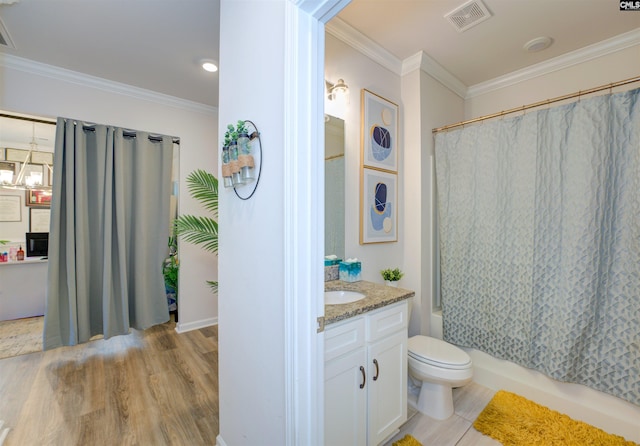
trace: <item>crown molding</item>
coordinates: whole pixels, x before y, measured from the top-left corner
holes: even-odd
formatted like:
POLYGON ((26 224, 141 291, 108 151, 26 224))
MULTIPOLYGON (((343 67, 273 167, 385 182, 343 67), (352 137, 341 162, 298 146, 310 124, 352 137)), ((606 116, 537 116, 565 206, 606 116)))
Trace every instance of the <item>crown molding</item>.
POLYGON ((152 102, 159 104, 201 113, 215 113, 219 109, 215 107, 192 101, 125 84, 46 64, 0 52, 0 66, 28 73, 83 86, 152 102))
POLYGON ((465 99, 467 99, 538 77, 612 53, 634 46, 640 45, 640 28, 597 43, 556 57, 520 70, 515 71, 488 81, 473 85, 468 88, 465 99))
POLYGON ((410 72, 419 69, 423 71, 438 81, 460 97, 464 99, 467 93, 467 86, 443 67, 436 61, 423 51, 421 51, 406 59, 402 63, 402 75, 408 74, 410 72))
POLYGON ((326 26, 327 32, 394 73, 402 76, 416 69, 420 69, 441 83, 463 99, 467 99, 538 77, 618 51, 640 44, 640 28, 583 48, 496 78, 468 87, 427 54, 420 52, 401 61, 376 43, 336 16, 326 26))
POLYGON ((325 31, 347 44, 387 69, 398 75, 402 75, 402 61, 373 41, 338 17, 334 17, 331 21, 326 24, 325 31))
POLYGON ((394 73, 400 76, 402 76, 416 69, 421 69, 449 88, 464 99, 467 87, 424 52, 420 52, 404 60, 399 59, 383 48, 378 44, 336 16, 326 25, 325 30, 330 34, 394 73))

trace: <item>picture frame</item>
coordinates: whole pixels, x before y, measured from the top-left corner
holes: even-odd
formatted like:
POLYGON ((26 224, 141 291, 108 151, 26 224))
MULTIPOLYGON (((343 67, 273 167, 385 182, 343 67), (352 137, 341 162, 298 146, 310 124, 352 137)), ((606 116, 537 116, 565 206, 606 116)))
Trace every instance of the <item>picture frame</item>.
POLYGON ((45 207, 50 207, 52 194, 51 195, 51 191, 35 190, 26 190, 26 206, 45 207))
POLYGON ((22 210, 21 200, 19 195, 0 195, 0 222, 18 222, 22 221, 21 208, 22 210))
POLYGON ((52 165, 53 163, 53 152, 33 151, 31 154, 31 158, 30 162, 31 164, 52 165))
POLYGON ((31 207, 29 210, 29 232, 49 232, 51 209, 49 208, 42 208, 31 207))
POLYGON ((375 168, 394 173, 398 172, 398 105, 366 89, 362 89, 361 98, 361 158, 362 166, 375 168))
POLYGON ((360 211, 360 244, 397 242, 398 212, 398 178, 397 174, 377 169, 363 168, 361 178, 360 211))
POLYGON ((13 161, 22 163, 26 162, 29 156, 29 150, 18 149, 10 148, 5 148, 5 159, 8 161, 13 161))

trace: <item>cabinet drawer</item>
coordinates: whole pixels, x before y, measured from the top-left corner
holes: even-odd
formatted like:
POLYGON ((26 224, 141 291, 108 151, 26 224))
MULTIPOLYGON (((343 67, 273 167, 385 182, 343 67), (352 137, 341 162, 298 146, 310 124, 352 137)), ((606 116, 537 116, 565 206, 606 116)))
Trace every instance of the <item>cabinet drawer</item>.
POLYGON ((325 361, 333 359, 354 349, 364 346, 365 342, 365 325, 364 318, 357 318, 357 319, 333 326, 325 331, 325 361))
POLYGON ((370 313, 367 319, 367 324, 366 331, 367 341, 373 341, 387 336, 397 331, 408 327, 408 305, 406 301, 402 301, 374 312, 370 313))

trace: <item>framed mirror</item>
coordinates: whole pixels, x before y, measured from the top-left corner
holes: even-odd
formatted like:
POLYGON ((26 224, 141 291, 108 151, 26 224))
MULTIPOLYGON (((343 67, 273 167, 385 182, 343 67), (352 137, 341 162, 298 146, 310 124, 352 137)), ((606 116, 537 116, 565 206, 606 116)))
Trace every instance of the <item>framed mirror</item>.
POLYGON ((345 151, 344 143, 345 139, 344 126, 344 120, 325 114, 325 255, 333 254, 344 260, 345 248, 345 151))

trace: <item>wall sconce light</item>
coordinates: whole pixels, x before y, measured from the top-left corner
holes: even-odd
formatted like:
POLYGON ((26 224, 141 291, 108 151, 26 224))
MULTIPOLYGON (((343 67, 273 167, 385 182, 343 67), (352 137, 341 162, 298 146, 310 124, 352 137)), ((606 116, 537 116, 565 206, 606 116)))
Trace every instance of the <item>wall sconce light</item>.
POLYGON ((343 79, 338 79, 337 83, 333 84, 327 81, 326 80, 327 95, 328 100, 341 100, 345 102, 345 103, 349 103, 349 90, 343 79))

